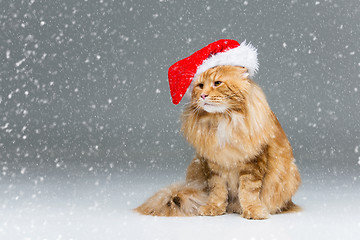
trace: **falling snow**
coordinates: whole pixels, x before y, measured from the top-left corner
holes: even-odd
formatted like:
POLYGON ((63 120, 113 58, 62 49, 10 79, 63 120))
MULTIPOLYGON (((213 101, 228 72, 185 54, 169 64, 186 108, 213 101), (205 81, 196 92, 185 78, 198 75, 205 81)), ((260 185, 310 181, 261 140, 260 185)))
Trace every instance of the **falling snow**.
POLYGON ((31 1, 0 1, 0 174, 1 210, 0 239, 151 239, 188 238, 203 234, 209 239, 267 239, 354 238, 360 231, 358 198, 360 163, 360 101, 359 90, 360 71, 358 2, 337 0, 301 1, 237 1, 209 2, 163 0, 145 1, 136 0, 122 1, 99 0, 71 1, 31 1), (304 208, 304 212, 287 215, 277 215, 264 222, 249 222, 237 216, 229 215, 214 218, 168 219, 137 216, 131 210, 160 188, 184 179, 185 171, 194 153, 180 132, 180 115, 186 99, 176 106, 171 103, 166 73, 170 65, 215 40, 227 38, 248 41, 258 48, 260 67, 254 79, 263 89, 273 110, 283 127, 294 149, 294 153, 303 179, 303 185, 294 200, 304 208), (242 225, 241 237, 237 232, 242 225), (198 227, 195 233, 192 226, 198 227))

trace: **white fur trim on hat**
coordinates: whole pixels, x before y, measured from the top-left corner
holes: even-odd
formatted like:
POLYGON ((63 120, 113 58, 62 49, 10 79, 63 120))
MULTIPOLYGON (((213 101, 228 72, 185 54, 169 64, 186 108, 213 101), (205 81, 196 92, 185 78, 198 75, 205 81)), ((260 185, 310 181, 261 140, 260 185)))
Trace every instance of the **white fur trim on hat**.
POLYGON ((242 66, 247 68, 250 76, 251 77, 257 72, 259 65, 257 57, 257 49, 249 43, 247 44, 245 40, 237 47, 224 52, 221 52, 214 55, 203 61, 203 62, 197 69, 194 79, 200 74, 211 68, 222 65, 242 66))

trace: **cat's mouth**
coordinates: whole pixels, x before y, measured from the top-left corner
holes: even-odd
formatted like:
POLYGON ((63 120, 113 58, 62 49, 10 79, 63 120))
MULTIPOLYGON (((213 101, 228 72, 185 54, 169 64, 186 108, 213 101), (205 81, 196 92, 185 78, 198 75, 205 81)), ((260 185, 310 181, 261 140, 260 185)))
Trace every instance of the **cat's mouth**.
POLYGON ((213 113, 225 112, 226 108, 227 110, 226 106, 213 103, 205 102, 203 102, 202 107, 206 112, 213 113))

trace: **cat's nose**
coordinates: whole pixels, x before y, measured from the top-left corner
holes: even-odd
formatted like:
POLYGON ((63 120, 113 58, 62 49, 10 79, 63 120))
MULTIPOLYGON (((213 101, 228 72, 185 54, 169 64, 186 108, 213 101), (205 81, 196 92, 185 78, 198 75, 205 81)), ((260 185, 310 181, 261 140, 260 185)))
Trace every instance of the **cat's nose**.
POLYGON ((209 95, 205 94, 201 94, 201 98, 205 100, 205 98, 209 95))

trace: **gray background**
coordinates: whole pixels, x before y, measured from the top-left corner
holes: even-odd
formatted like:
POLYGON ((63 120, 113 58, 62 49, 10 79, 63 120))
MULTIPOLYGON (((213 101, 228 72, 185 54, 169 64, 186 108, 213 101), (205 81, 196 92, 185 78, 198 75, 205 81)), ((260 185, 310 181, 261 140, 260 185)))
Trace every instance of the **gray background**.
MULTIPOLYGON (((360 180, 360 130, 359 126, 360 108, 360 5, 358 0, 298 1, 173 1, 169 0, 149 1, 111 1, 107 0, 71 1, 20 1, 0 0, 0 174, 3 209, 17 209, 16 200, 23 199, 20 206, 28 206, 28 210, 42 207, 45 201, 62 199, 66 203, 73 204, 72 199, 81 199, 83 189, 93 189, 92 196, 84 199, 91 205, 95 199, 102 204, 113 202, 114 206, 123 204, 107 191, 118 191, 121 185, 142 183, 165 185, 183 179, 186 167, 194 153, 181 135, 179 117, 185 101, 178 106, 171 104, 166 72, 170 65, 212 42, 224 38, 249 41, 258 48, 260 69, 253 79, 263 88, 272 109, 279 119, 291 142, 304 184, 323 183, 326 190, 339 181, 349 187, 357 185, 360 180)), ((137 201, 127 201, 130 209, 144 200, 142 195, 137 201)), ((130 192, 134 195, 137 191, 135 186, 130 192)))

